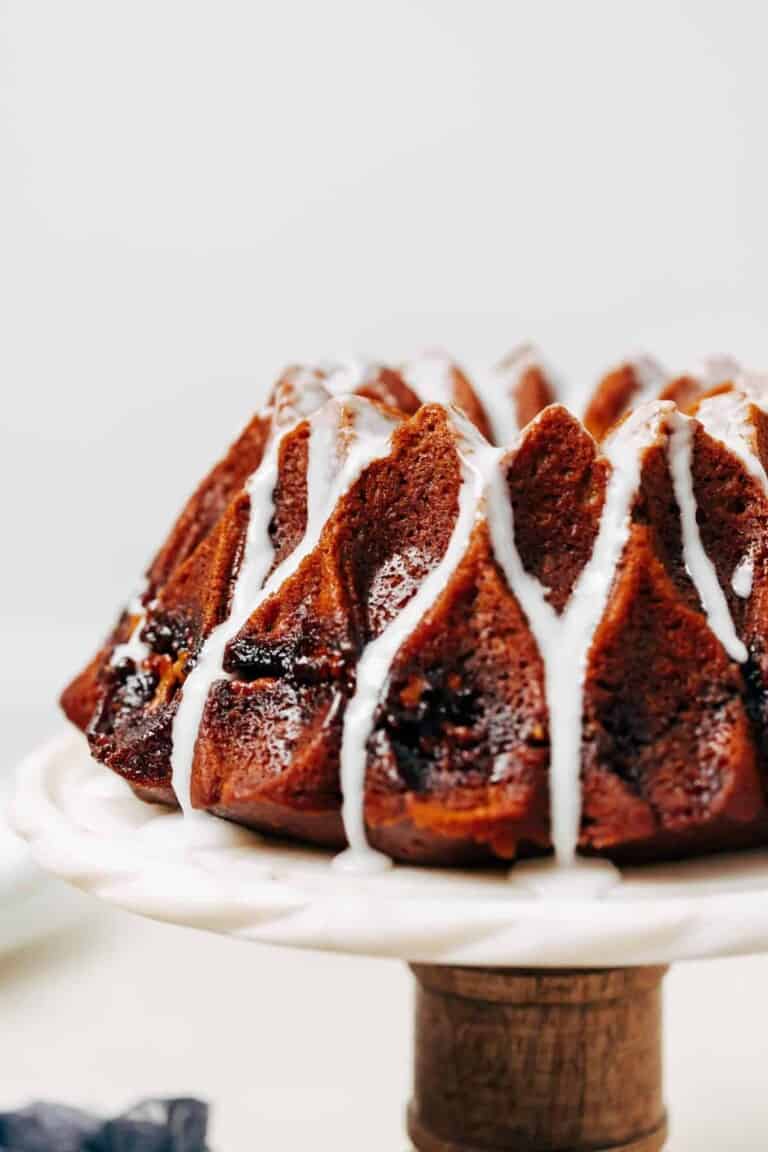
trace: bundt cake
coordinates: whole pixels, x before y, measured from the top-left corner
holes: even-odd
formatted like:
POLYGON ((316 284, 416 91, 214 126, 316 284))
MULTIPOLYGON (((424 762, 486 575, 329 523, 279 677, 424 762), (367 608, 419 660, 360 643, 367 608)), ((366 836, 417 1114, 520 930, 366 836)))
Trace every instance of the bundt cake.
POLYGON ((565 865, 579 853, 638 863, 758 845, 767 841, 768 723, 768 382, 720 359, 673 379, 647 359, 627 362, 605 376, 586 408, 584 424, 556 401, 554 376, 534 349, 527 346, 475 381, 439 352, 396 370, 362 363, 290 368, 279 380, 269 402, 193 494, 105 645, 61 697, 66 716, 86 733, 93 755, 122 776, 142 799, 210 813, 270 833, 342 850, 349 866, 378 865, 383 859, 442 864, 485 862, 552 853, 565 865))

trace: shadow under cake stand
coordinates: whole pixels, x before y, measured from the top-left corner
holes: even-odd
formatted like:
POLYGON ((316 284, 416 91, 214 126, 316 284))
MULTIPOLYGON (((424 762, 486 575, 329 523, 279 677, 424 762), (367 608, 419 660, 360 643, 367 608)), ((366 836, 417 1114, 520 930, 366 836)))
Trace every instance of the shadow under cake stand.
POLYGON ((667 1139, 661 1063, 661 983, 668 963, 689 959, 768 950, 768 854, 750 854, 672 866, 618 871, 589 863, 569 874, 538 864, 519 865, 510 871, 462 872, 399 867, 371 876, 340 871, 327 853, 276 843, 205 815, 187 825, 179 813, 139 802, 124 783, 91 760, 82 736, 69 733, 31 754, 19 767, 10 819, 43 867, 112 904, 149 917, 265 943, 407 959, 416 978, 414 1088, 408 1111, 409 1137, 420 1152, 658 1152, 667 1139))

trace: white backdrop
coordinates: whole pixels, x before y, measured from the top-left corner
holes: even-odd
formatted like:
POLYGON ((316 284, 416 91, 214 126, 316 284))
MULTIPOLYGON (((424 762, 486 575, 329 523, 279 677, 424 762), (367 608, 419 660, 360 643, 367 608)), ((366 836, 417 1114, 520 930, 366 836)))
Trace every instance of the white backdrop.
MULTIPOLYGON (((539 340, 579 391, 614 358, 645 347, 676 366, 708 351, 730 351, 759 366, 767 365, 766 15, 762 3, 475 0, 217 2, 34 2, 0 3, 0 556, 0 712, 6 761, 57 726, 54 694, 106 628, 190 488, 240 426, 284 361, 353 351, 395 359, 439 342, 470 362, 497 357, 523 337, 539 340)), ((252 972, 254 1004, 259 981, 324 979, 300 1002, 311 1043, 292 1052, 291 1083, 311 1078, 318 1102, 339 1089, 344 1026, 328 1037, 328 988, 370 987, 373 1017, 397 1073, 375 1086, 359 1077, 358 1109, 325 1112, 328 1146, 356 1149, 368 1110, 384 1117, 365 1146, 390 1150, 398 1132, 395 1102, 403 1087, 401 1036, 391 1021, 404 1014, 405 983, 388 968, 239 951, 206 941, 198 954, 252 972)), ((691 1076, 703 997, 743 996, 721 1019, 706 1070, 744 1119, 728 1137, 729 1149, 764 1149, 768 1122, 751 1070, 764 1065, 768 1042, 737 1025, 767 974, 763 964, 735 962, 676 974, 671 1055, 681 1148, 725 1148, 723 1109, 709 1111, 691 1076)), ((66 998, 61 968, 44 969, 46 1010, 80 1012, 103 986, 133 970, 124 950, 147 938, 195 967, 188 936, 105 917, 121 942, 77 959, 76 999, 66 998)), ((299 1119, 279 1093, 288 1091, 256 1039, 255 1069, 274 1108, 227 1097, 221 1070, 214 1077, 228 1149, 246 1149, 242 1126, 257 1116, 264 1148, 296 1148, 299 1119)), ((97 1096, 92 1040, 87 1058, 73 1039, 53 1071, 0 1076, 1 1105, 33 1092, 97 1096)), ((111 1022, 124 1030, 125 1072, 109 1103, 162 1083, 135 1075, 136 1010, 111 1022)), ((32 992, 4 1004, 22 1035, 43 1027, 32 992)), ((190 1059, 189 1047, 168 1024, 160 1042, 177 1062, 190 1059)), ((205 1091, 202 1062, 187 1081, 205 1091)))

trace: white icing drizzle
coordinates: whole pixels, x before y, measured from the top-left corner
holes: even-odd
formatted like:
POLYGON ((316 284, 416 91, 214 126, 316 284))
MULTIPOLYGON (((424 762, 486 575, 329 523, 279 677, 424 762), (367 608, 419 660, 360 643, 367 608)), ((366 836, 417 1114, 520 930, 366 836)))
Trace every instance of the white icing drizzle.
POLYGON ((634 356, 619 363, 607 373, 607 376, 630 369, 633 375, 635 386, 628 398, 627 404, 630 411, 637 409, 658 400, 659 394, 669 381, 670 377, 666 369, 652 356, 643 353, 634 356))
POLYGON ((191 811, 190 790, 192 762, 199 728, 212 683, 225 676, 222 665, 226 647, 247 622, 254 611, 292 575, 315 546, 335 504, 372 460, 387 453, 391 433, 397 422, 365 400, 350 396, 343 401, 331 400, 311 416, 307 481, 308 502, 306 530, 300 543, 264 582, 275 557, 268 530, 274 511, 274 493, 277 482, 280 447, 284 436, 300 422, 301 416, 273 435, 262 462, 245 485, 250 501, 250 512, 242 560, 235 584, 229 616, 209 634, 185 683, 173 724, 171 765, 173 789, 186 815, 191 811), (355 420, 352 434, 344 437, 344 421, 351 414, 355 420))
MULTIPOLYGON (((766 411, 768 404, 768 377, 741 372, 735 362, 728 362, 732 370, 727 378, 734 384, 731 390, 704 399, 698 406, 696 417, 709 435, 723 444, 743 465, 747 471, 758 483, 768 497, 768 476, 758 453, 757 436, 752 407, 766 411)), ((743 557, 734 571, 731 582, 732 589, 740 597, 746 599, 751 595, 754 575, 754 556, 748 552, 743 557)))
POLYGON ((723 443, 744 465, 747 470, 761 485, 768 496, 768 477, 758 454, 756 439, 756 431, 750 410, 753 405, 764 410, 768 404, 768 377, 743 375, 737 378, 734 389, 702 400, 697 409, 696 416, 709 435, 723 443))
POLYGON ((655 402, 635 411, 602 446, 612 468, 606 491, 600 524, 590 559, 579 576, 563 612, 559 616, 548 602, 548 590, 524 568, 514 541, 513 515, 507 488, 500 470, 494 473, 488 496, 488 519, 495 554, 510 588, 524 609, 543 662, 550 733, 550 783, 552 838, 558 863, 567 867, 574 864, 581 814, 581 741, 584 682, 592 639, 604 612, 617 567, 629 535, 632 502, 639 485, 643 451, 658 439, 662 418, 672 406, 655 402))
POLYGON ((110 665, 115 666, 126 660, 132 660, 137 668, 150 654, 150 650, 147 644, 141 640, 141 633, 146 622, 146 612, 143 601, 144 588, 132 596, 125 608, 125 612, 135 620, 128 640, 115 646, 110 657, 110 665))
POLYGON ((381 370, 380 364, 355 357, 349 357, 320 362, 315 365, 298 365, 291 368, 284 373, 278 390, 287 388, 300 400, 302 392, 308 389, 316 395, 320 392, 326 395, 341 396, 350 395, 374 380, 381 370))
POLYGON ((607 859, 594 857, 578 857, 567 867, 560 867, 557 858, 543 857, 519 861, 510 869, 509 879, 515 886, 520 885, 542 899, 569 902, 604 898, 621 884, 621 874, 616 866, 607 859))
POLYGON ((669 380, 669 374, 656 359, 648 355, 643 354, 631 359, 629 363, 634 373, 638 386, 638 392, 633 398, 632 403, 634 407, 650 402, 657 398, 659 394, 669 380))
POLYGON ((404 365, 401 370, 402 377, 423 403, 439 403, 449 407, 453 402, 454 388, 453 362, 444 351, 434 350, 425 353, 404 365))
POLYGON ((336 865, 346 871, 371 872, 389 867, 391 860, 370 848, 366 835, 364 811, 364 790, 367 760, 367 742, 373 727, 376 708, 387 685, 392 661, 407 638, 438 599, 467 549, 472 531, 477 520, 489 473, 499 460, 500 452, 490 446, 469 421, 457 409, 452 409, 451 418, 457 437, 457 449, 461 471, 458 515, 444 555, 423 581, 415 594, 382 632, 365 647, 357 665, 355 692, 347 704, 344 720, 341 753, 342 814, 349 848, 336 859, 336 865))
POLYGON ((485 367, 473 370, 472 385, 475 392, 479 397, 488 420, 495 445, 509 446, 515 441, 520 431, 517 417, 516 406, 512 398, 515 384, 508 384, 508 379, 497 366, 490 368, 485 367))
POLYGON ((487 414, 496 444, 509 446, 513 443, 520 431, 517 413, 517 396, 522 378, 530 369, 537 368, 555 388, 557 377, 534 344, 526 343, 517 347, 492 369, 476 372, 473 376, 473 383, 487 414))
POLYGON ((697 508, 693 486, 692 465, 692 440, 695 421, 676 411, 670 417, 670 429, 668 455, 675 496, 680 512, 685 566, 695 586, 711 630, 719 640, 731 658, 740 662, 746 661, 748 652, 736 632, 726 598, 721 587, 713 564, 703 547, 697 521, 697 508))
POLYGON ((320 370, 323 374, 323 384, 327 391, 335 396, 350 395, 374 380, 382 367, 378 364, 358 358, 346 358, 320 364, 320 370))
POLYGON ((714 355, 697 360, 690 373, 706 390, 730 381, 735 381, 741 374, 741 365, 733 357, 725 355, 714 355))
POLYGON ((754 560, 751 554, 747 553, 741 560, 735 569, 732 576, 731 582, 731 586, 736 595, 743 599, 748 599, 752 591, 754 572, 754 560))

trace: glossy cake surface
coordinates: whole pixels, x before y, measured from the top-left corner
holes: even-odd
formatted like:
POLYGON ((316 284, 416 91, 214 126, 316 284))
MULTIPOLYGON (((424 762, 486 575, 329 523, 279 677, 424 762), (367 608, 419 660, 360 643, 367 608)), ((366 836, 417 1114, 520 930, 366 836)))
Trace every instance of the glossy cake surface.
POLYGON ((724 360, 672 378, 647 359, 624 363, 601 380, 580 421, 556 401, 554 378, 534 349, 524 347, 475 381, 440 353, 397 369, 359 363, 289 369, 228 453, 193 494, 103 648, 63 693, 64 712, 86 733, 94 756, 126 779, 141 798, 214 814, 264 831, 340 850, 352 867, 389 858, 420 863, 461 864, 554 853, 566 865, 580 852, 629 861, 664 859, 766 843, 768 759, 768 571, 767 382, 724 360))

